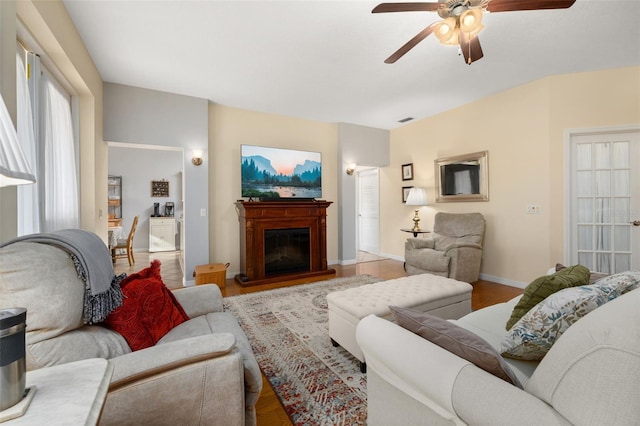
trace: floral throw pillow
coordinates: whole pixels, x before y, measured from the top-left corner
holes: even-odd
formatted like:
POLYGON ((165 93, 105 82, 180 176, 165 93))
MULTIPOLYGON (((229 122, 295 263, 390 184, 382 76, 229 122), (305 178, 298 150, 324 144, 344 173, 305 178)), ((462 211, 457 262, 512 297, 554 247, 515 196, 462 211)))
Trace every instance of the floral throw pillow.
POLYGON ((525 360, 541 360, 560 336, 574 323, 587 314, 610 300, 608 293, 594 285, 586 285, 561 290, 549 296, 524 315, 509 331, 501 343, 501 354, 506 357, 525 360))
POLYGON ((626 272, 619 273, 612 275, 608 275, 604 276, 593 283, 593 286, 601 290, 606 293, 609 300, 611 300, 623 294, 638 288, 640 287, 640 271, 628 271, 626 272))

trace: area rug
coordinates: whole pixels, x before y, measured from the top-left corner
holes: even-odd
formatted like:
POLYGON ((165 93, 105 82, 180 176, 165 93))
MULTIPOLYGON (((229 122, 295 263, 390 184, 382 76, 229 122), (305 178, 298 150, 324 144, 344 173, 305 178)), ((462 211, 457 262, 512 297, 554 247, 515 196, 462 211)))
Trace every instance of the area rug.
POLYGON ((248 337, 261 370, 268 379, 294 425, 366 425, 366 375, 361 373, 359 361, 342 348, 332 346, 328 333, 328 313, 326 295, 331 292, 380 281, 376 276, 359 275, 352 277, 338 278, 319 282, 225 298, 225 308, 236 316, 248 337))

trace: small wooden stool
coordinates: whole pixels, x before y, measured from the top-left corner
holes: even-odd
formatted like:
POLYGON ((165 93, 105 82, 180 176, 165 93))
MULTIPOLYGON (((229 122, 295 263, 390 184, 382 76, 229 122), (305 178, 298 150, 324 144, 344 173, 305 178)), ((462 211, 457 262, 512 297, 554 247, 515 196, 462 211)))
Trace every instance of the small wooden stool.
POLYGON ((193 274, 195 278, 195 285, 206 284, 216 284, 220 288, 224 288, 226 285, 226 271, 230 264, 214 263, 216 264, 197 265, 193 274))

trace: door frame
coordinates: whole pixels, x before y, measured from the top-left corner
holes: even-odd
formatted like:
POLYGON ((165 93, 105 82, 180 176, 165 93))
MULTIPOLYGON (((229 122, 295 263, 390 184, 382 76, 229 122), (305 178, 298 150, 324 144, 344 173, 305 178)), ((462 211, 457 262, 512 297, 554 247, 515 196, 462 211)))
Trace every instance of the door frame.
POLYGON ((356 260, 357 258, 357 252, 361 250, 360 245, 361 222, 359 217, 362 197, 360 189, 360 172, 376 171, 377 182, 378 202, 377 208, 378 212, 378 226, 376 230, 378 243, 376 252, 371 254, 379 255, 380 251, 380 226, 379 228, 380 214, 380 185, 379 181, 380 177, 380 172, 379 167, 363 167, 356 170, 356 207, 355 211, 356 217, 356 242, 355 246, 356 250, 356 260))
POLYGON ((571 204, 572 200, 571 185, 571 162, 572 160, 571 141, 574 136, 583 136, 603 134, 622 133, 640 133, 640 124, 633 125, 609 126, 599 127, 579 128, 565 129, 564 134, 564 169, 563 173, 564 177, 563 187, 564 195, 563 205, 564 211, 564 222, 566 225, 564 228, 564 260, 566 264, 572 257, 572 248, 571 231, 573 224, 571 216, 571 204))

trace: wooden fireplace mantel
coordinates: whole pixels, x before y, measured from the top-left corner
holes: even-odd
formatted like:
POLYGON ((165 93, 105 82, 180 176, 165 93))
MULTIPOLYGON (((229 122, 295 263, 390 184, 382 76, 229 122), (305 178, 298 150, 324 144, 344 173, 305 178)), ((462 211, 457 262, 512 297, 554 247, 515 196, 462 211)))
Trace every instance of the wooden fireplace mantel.
POLYGON ((333 202, 321 200, 297 201, 290 201, 239 201, 235 203, 239 218, 240 226, 240 273, 235 278, 238 283, 245 286, 250 286, 262 284, 323 276, 335 276, 335 270, 327 268, 326 229, 326 210, 333 202), (309 228, 310 260, 309 271, 275 275, 266 275, 265 270, 265 246, 264 235, 266 230, 283 229, 293 229, 296 228, 309 228))

